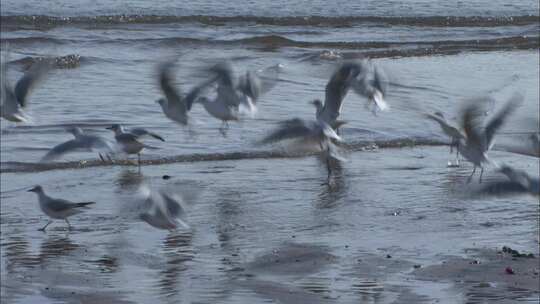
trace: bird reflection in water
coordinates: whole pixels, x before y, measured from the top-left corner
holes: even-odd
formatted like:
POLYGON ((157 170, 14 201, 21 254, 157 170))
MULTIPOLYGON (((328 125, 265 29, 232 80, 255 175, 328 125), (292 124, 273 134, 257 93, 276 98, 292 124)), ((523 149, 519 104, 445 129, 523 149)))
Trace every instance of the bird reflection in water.
MULTIPOLYGON (((332 208, 338 205, 340 200, 347 192, 347 186, 344 169, 341 162, 337 160, 331 160, 328 164, 331 168, 332 173, 331 177, 328 181, 328 183, 321 185, 321 190, 318 196, 318 200, 316 206, 318 208, 332 208)), ((321 162, 325 162, 325 160, 321 159, 321 162)))
POLYGON ((136 170, 125 169, 121 171, 116 180, 116 184, 118 187, 118 191, 129 191, 137 189, 141 185, 144 180, 144 175, 140 171, 136 170))
MULTIPOLYGON (((163 243, 163 253, 166 258, 166 264, 165 269, 160 272, 160 278, 158 282, 158 286, 162 295, 168 298, 178 296, 182 289, 177 285, 183 282, 187 282, 190 280, 180 280, 179 277, 181 273, 188 269, 186 263, 193 260, 195 255, 192 244, 192 240, 193 234, 189 231, 173 231, 168 234, 163 243)), ((188 288, 187 284, 185 287, 188 288)))

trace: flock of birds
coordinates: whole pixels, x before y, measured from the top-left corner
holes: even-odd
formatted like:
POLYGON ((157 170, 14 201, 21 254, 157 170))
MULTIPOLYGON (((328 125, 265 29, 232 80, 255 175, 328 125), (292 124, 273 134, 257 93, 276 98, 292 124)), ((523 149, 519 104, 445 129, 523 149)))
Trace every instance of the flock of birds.
MULTIPOLYGON (((324 102, 318 99, 311 102, 316 109, 314 120, 295 118, 280 122, 277 128, 260 141, 261 145, 288 140, 316 148, 327 161, 329 183, 331 175, 330 160, 343 161, 341 152, 343 141, 339 130, 346 122, 339 119, 345 98, 350 90, 367 99, 366 108, 373 112, 390 110, 385 98, 387 91, 388 81, 382 69, 370 60, 344 62, 338 65, 326 86, 324 102)), ((166 117, 176 123, 189 128, 190 123, 189 112, 195 104, 200 104, 213 117, 221 121, 220 133, 226 137, 229 122, 241 120, 245 115, 254 115, 257 110, 257 102, 261 95, 272 89, 278 81, 279 65, 255 72, 249 71, 239 77, 235 76, 232 64, 227 61, 213 65, 206 69, 208 78, 184 95, 174 85, 173 62, 165 62, 158 65, 159 85, 164 96, 157 101, 166 117)), ((500 110, 493 114, 487 108, 489 101, 485 99, 470 100, 461 111, 461 125, 455 125, 446 119, 442 113, 422 113, 425 117, 438 123, 445 134, 451 139, 450 154, 456 148, 456 165, 459 165, 459 154, 475 166, 468 179, 470 183, 478 166, 481 170, 479 180, 481 184, 485 164, 492 164, 507 178, 490 183, 481 189, 481 193, 528 193, 539 196, 540 192, 539 179, 519 170, 506 165, 499 166, 487 156, 493 145, 496 133, 522 102, 523 98, 517 94, 504 103, 500 110)), ((102 161, 112 161, 111 153, 137 154, 140 170, 140 154, 143 149, 156 149, 140 141, 143 136, 150 136, 158 140, 165 141, 160 135, 141 128, 127 130, 117 123, 107 128, 114 132, 115 143, 100 136, 87 134, 77 127, 70 127, 67 131, 73 134, 74 138, 54 147, 42 158, 43 162, 53 161, 70 152, 79 151, 98 151, 102 161)), ((13 87, 7 82, 5 60, 1 76, 2 102, 0 107, 1 117, 12 122, 26 122, 30 117, 23 111, 28 105, 28 93, 46 74, 49 66, 44 62, 34 64, 13 87)), ((180 219, 185 214, 182 199, 166 191, 155 193, 148 190, 144 197, 145 211, 139 217, 156 228, 171 229, 188 226, 180 219)), ((52 219, 64 219, 70 228, 68 218, 87 208, 92 202, 76 203, 47 196, 40 185, 28 190, 37 194, 41 210, 52 219)), ((536 147, 540 146, 539 134, 536 130, 530 139, 536 147)), ((45 229, 51 222, 50 220, 41 230, 45 229)))

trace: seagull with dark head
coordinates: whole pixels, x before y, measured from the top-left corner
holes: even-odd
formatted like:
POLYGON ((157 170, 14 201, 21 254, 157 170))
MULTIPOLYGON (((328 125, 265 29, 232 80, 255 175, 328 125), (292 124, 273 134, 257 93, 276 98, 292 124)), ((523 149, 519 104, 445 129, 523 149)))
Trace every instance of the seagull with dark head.
POLYGON ((52 223, 52 219, 62 219, 68 224, 68 228, 71 229, 71 226, 68 220, 68 217, 78 214, 82 212, 90 205, 96 202, 87 202, 75 203, 67 200, 61 199, 53 198, 45 194, 42 186, 38 185, 27 191, 36 193, 38 195, 38 199, 41 210, 48 216, 51 218, 46 225, 38 230, 44 231, 49 224, 52 223))
MULTIPOLYGON (((156 147, 150 146, 143 143, 139 141, 140 137, 149 133, 145 129, 146 133, 144 134, 135 134, 124 131, 123 127, 119 124, 114 124, 110 127, 105 128, 111 130, 115 133, 115 139, 117 143, 118 147, 120 151, 126 154, 137 154, 138 160, 138 165, 140 169, 140 153, 144 148, 151 149, 157 149, 156 147)), ((143 130, 142 128, 138 130, 143 130)))

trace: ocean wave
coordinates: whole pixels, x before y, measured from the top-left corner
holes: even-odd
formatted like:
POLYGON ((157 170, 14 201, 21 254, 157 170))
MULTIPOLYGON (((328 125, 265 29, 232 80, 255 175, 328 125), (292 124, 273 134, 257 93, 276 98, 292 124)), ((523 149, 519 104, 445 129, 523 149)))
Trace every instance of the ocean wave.
MULTIPOLYGON (((309 153, 304 152, 298 153, 282 150, 266 150, 258 151, 244 151, 220 153, 204 153, 184 154, 156 159, 151 159, 141 160, 141 165, 161 165, 177 163, 186 163, 213 161, 221 161, 251 159, 262 159, 289 158, 311 156, 319 153, 313 152, 309 153)), ((77 161, 46 163, 12 162, 0 162, 0 173, 34 172, 38 172, 54 170, 77 169, 110 166, 136 166, 135 162, 127 160, 116 160, 112 163, 98 160, 84 160, 77 161)), ((434 146, 447 145, 447 143, 442 141, 423 137, 405 137, 387 140, 368 140, 354 141, 343 144, 349 152, 366 151, 385 148, 397 148, 419 146, 434 146)))
POLYGON ((179 23, 202 23, 216 26, 234 23, 251 23, 278 26, 313 26, 336 27, 349 27, 361 24, 372 23, 377 23, 389 25, 442 27, 482 27, 505 26, 515 26, 535 24, 539 23, 539 16, 531 15, 490 17, 482 16, 438 16, 410 17, 354 16, 331 17, 321 16, 272 17, 262 16, 217 16, 201 15, 179 16, 151 15, 110 15, 92 16, 62 17, 43 15, 15 15, 1 17, 2 27, 8 29, 20 26, 29 26, 37 28, 47 28, 64 25, 88 25, 92 26, 124 24, 156 24, 179 23))
POLYGON ((82 60, 83 60, 81 56, 77 54, 69 54, 69 55, 53 57, 34 57, 28 56, 15 60, 9 62, 9 64, 21 65, 25 71, 26 70, 29 69, 34 63, 38 62, 42 62, 44 61, 49 63, 53 68, 62 69, 71 69, 76 68, 80 66, 82 60))
MULTIPOLYGON (((536 49, 540 46, 539 36, 517 36, 487 39, 459 40, 421 41, 405 41, 401 42, 379 41, 340 41, 336 42, 320 41, 300 41, 277 35, 265 35, 231 40, 212 40, 180 37, 148 39, 134 39, 129 41, 133 43, 143 43, 162 44, 168 46, 191 44, 222 45, 233 45, 259 47, 265 50, 273 50, 286 47, 292 47, 310 49, 324 49, 306 60, 315 59, 328 60, 351 59, 368 57, 373 58, 404 57, 440 55, 448 55, 455 54, 465 51, 523 50, 536 49)), ((123 40, 114 43, 128 43, 123 40)))

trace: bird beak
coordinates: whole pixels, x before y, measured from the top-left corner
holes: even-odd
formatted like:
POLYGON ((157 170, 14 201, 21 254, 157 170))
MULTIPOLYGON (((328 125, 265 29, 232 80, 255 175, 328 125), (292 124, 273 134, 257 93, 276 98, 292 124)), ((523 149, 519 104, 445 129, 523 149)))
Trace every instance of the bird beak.
POLYGON ((112 125, 111 127, 107 127, 104 129, 112 130, 113 129, 112 125))
POLYGON ((36 187, 34 187, 28 190, 26 191, 29 192, 35 192, 36 191, 36 187))

